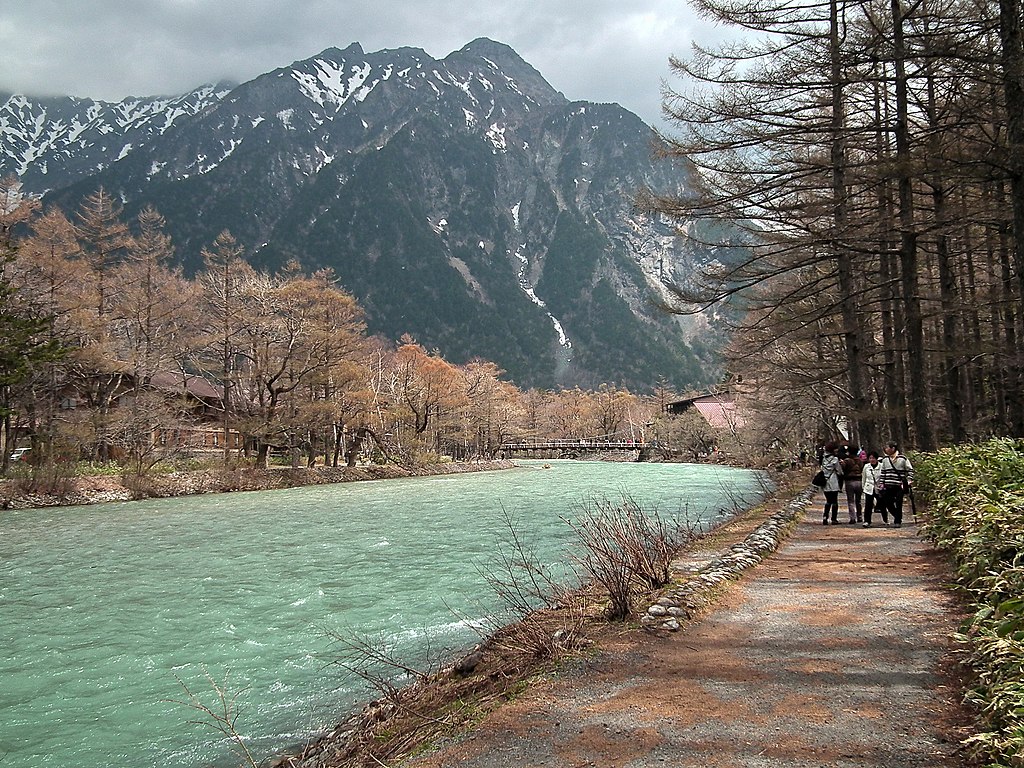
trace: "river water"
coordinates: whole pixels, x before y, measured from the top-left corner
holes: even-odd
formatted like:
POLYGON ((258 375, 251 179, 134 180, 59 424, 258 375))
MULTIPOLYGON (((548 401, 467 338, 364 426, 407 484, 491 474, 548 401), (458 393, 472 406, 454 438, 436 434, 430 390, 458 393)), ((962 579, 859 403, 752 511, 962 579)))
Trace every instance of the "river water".
POLYGON ((176 768, 239 765, 228 744, 187 705, 183 683, 209 707, 217 702, 210 678, 238 700, 241 710, 237 725, 257 759, 300 742, 333 723, 368 692, 332 661, 340 653, 333 635, 373 637, 404 658, 443 648, 461 649, 475 642, 474 621, 503 607, 484 577, 509 547, 507 515, 542 562, 565 563, 573 534, 563 519, 601 502, 632 501, 665 517, 706 523, 754 502, 763 491, 757 473, 714 466, 577 462, 522 462, 519 468, 502 471, 77 507, 0 512, 0 765, 21 768, 61 767, 176 768))

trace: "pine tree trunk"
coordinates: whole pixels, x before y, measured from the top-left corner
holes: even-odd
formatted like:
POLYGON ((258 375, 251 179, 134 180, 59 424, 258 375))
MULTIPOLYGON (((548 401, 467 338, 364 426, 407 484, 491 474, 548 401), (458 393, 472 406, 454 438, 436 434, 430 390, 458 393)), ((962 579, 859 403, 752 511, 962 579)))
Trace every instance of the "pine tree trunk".
MULTIPOLYGON (((961 263, 961 270, 959 278, 961 295, 965 298, 965 305, 962 309, 964 316, 964 338, 969 338, 976 355, 966 357, 964 374, 962 378, 965 419, 968 438, 977 431, 972 427, 977 424, 980 403, 985 397, 985 358, 981 356, 984 344, 979 313, 979 294, 977 285, 976 272, 974 225, 969 221, 964 222, 962 234, 964 259, 961 263)), ((967 191, 964 187, 961 196, 961 215, 965 215, 970 209, 967 191)))
POLYGON ((876 436, 865 388, 864 366, 862 356, 864 348, 861 318, 857 308, 852 251, 844 244, 848 233, 848 214, 846 169, 847 165, 845 136, 846 128, 844 93, 844 75, 842 65, 838 0, 830 0, 830 31, 829 38, 831 65, 831 157, 833 212, 833 227, 832 248, 837 267, 849 390, 851 428, 859 445, 874 444, 876 436))
MULTIPOLYGON (((902 396, 902 359, 897 348, 897 328, 902 326, 899 320, 895 289, 893 283, 895 272, 895 261, 892 254, 893 248, 892 223, 894 219, 894 204, 890 180, 882 177, 877 186, 877 224, 878 230, 880 322, 883 361, 881 366, 883 383, 881 397, 885 412, 888 437, 902 443, 906 431, 905 420, 905 409, 902 396)), ((889 123, 887 93, 880 84, 887 74, 882 67, 875 72, 874 106, 876 131, 875 138, 875 149, 877 157, 882 161, 891 161, 885 126, 889 123)))
MULTIPOLYGON (((1021 8, 1019 0, 999 0, 999 21, 1004 99, 1007 122, 1007 163, 1010 180, 1013 243, 1012 250, 1017 277, 1017 303, 1024 306, 1024 39, 1021 26, 1021 8)), ((1021 360, 1021 351, 1014 343, 1009 352, 1014 374, 1010 377, 1014 390, 1008 398, 1013 407, 1011 414, 1013 433, 1019 435, 1024 434, 1024 411, 1019 405, 1024 385, 1024 367, 1021 360)))
POLYGON ((909 129, 909 98, 904 35, 904 18, 901 0, 891 0, 895 75, 895 95, 896 112, 895 131, 898 178, 899 218, 901 238, 899 255, 907 348, 906 360, 909 384, 914 390, 908 394, 909 411, 917 448, 927 451, 935 449, 934 435, 930 418, 928 382, 926 376, 924 334, 919 290, 918 261, 918 235, 915 219, 913 180, 911 176, 911 151, 909 129))

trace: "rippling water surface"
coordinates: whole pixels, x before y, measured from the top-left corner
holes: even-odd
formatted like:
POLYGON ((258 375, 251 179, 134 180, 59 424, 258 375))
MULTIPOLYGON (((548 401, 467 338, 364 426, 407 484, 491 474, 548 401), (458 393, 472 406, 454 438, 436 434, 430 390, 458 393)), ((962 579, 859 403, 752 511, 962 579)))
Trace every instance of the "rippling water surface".
POLYGON ((476 639, 467 621, 501 608, 483 578, 508 540, 501 510, 507 511, 543 561, 563 561, 572 533, 561 519, 596 501, 630 499, 665 516, 711 521, 742 498, 752 502, 761 491, 756 473, 725 468, 674 464, 615 464, 595 462, 524 462, 520 468, 505 471, 56 509, 0 512, 0 765, 20 768, 183 767, 238 764, 210 728, 189 723, 198 715, 182 704, 184 683, 208 705, 216 700, 206 673, 239 697, 242 713, 237 725, 258 757, 299 742, 331 723, 365 693, 329 660, 337 653, 327 632, 378 635, 410 658, 427 647, 462 647, 476 639))

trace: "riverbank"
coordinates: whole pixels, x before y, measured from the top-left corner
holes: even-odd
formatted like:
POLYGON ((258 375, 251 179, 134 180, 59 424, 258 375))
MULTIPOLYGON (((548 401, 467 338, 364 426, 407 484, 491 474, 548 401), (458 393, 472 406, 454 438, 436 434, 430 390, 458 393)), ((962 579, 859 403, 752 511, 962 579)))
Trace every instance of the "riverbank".
POLYGON ((79 505, 239 491, 273 490, 306 486, 373 480, 395 479, 508 469, 517 466, 510 460, 495 461, 438 463, 409 468, 392 465, 365 465, 353 467, 273 468, 262 470, 247 468, 221 468, 130 478, 120 476, 94 475, 71 478, 63 482, 61 492, 35 492, 26 478, 0 480, 0 510, 79 505))
POLYGON ((502 628, 465 658, 440 671, 369 705, 340 723, 330 733, 292 755, 280 758, 272 765, 293 768, 344 768, 385 764, 392 765, 448 739, 514 699, 534 685, 591 659, 628 637, 639 638, 675 633, 704 611, 722 590, 722 585, 760 561, 781 543, 806 501, 808 490, 803 472, 779 477, 777 492, 753 509, 746 510, 694 541, 674 559, 671 585, 663 590, 638 597, 635 618, 625 623, 609 623, 603 619, 604 596, 592 591, 573 596, 558 609, 536 611, 518 623, 502 628))
MULTIPOLYGON (((592 618, 583 637, 564 637, 551 658, 499 653, 500 641, 481 648, 468 666, 458 664, 394 697, 373 703, 297 756, 278 759, 277 765, 310 768, 398 765, 408 768, 502 768, 515 765, 585 765, 601 768, 676 766, 886 766, 893 768, 967 765, 958 743, 969 731, 970 716, 959 703, 962 692, 952 657, 952 639, 963 610, 942 586, 949 569, 935 550, 917 538, 914 523, 898 528, 820 525, 820 495, 792 485, 699 542, 677 559, 674 584, 655 598, 639 623, 611 625, 592 618)), ((542 616, 553 639, 565 623, 555 610, 542 616)))
POLYGON ((483 717, 471 732, 439 743, 427 753, 403 763, 403 768, 487 768, 520 764, 650 768, 667 764, 684 768, 714 765, 789 768, 829 767, 948 768, 968 765, 959 741, 969 732, 969 715, 960 704, 962 691, 954 671, 952 637, 962 617, 960 605, 942 585, 950 574, 940 555, 917 537, 913 521, 902 528, 820 525, 820 495, 803 508, 795 527, 778 552, 728 586, 714 606, 682 631, 657 637, 623 634, 581 664, 544 677, 508 705, 483 717))

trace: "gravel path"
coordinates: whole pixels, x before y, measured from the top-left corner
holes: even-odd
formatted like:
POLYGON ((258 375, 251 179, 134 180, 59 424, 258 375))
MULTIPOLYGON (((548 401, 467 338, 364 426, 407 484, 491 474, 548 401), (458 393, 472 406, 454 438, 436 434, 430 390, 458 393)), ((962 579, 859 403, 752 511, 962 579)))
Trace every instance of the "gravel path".
POLYGON ((418 768, 516 768, 534 766, 645 768, 652 766, 747 768, 809 768, 813 766, 911 768, 965 765, 957 745, 966 721, 950 671, 950 637, 961 619, 956 603, 942 585, 949 572, 939 556, 918 537, 913 521, 903 527, 821 526, 821 495, 808 504, 795 530, 780 550, 729 585, 711 609, 678 632, 653 634, 629 632, 602 644, 602 654, 531 686, 517 698, 488 715, 467 734, 403 765, 418 768))

